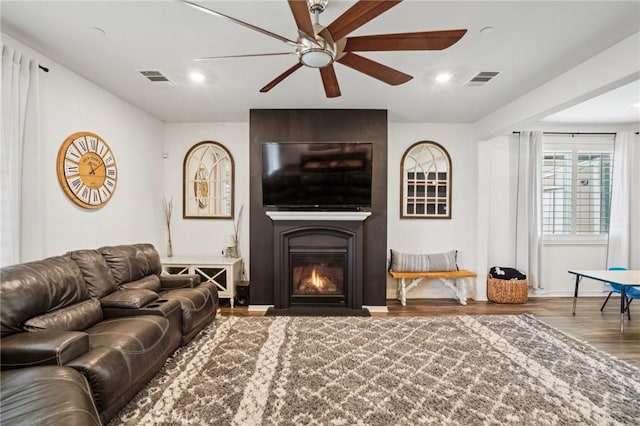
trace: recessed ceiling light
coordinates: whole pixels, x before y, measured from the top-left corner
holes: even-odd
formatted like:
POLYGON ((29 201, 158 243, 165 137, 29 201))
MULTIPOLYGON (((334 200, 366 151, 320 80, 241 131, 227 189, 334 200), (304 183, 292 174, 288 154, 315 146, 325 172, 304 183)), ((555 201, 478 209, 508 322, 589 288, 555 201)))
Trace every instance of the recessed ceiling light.
POLYGON ((444 83, 449 81, 452 77, 452 74, 445 72, 441 73, 439 73, 436 77, 436 81, 440 83, 444 83))
POLYGON ((198 72, 191 72, 189 75, 190 79, 195 82, 201 82, 205 80, 205 76, 202 73, 198 72))
POLYGON ((494 31, 494 27, 489 26, 482 28, 480 31, 481 34, 488 34, 494 31))

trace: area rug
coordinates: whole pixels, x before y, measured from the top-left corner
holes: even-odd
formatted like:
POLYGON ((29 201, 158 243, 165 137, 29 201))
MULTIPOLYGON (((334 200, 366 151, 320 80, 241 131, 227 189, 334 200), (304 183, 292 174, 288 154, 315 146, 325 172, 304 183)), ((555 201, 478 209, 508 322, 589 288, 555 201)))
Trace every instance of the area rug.
POLYGON ((426 318, 334 317, 230 317, 218 319, 187 346, 179 350, 166 364, 162 371, 111 421, 110 425, 478 425, 588 425, 637 424, 640 417, 640 370, 574 339, 530 316, 506 316, 493 315, 426 318))

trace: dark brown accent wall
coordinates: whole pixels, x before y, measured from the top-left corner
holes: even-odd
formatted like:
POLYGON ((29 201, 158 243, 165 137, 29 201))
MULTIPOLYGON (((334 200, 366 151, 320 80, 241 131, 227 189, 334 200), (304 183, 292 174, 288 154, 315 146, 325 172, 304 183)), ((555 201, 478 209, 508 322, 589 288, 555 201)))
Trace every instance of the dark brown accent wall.
POLYGON ((270 305, 274 303, 273 274, 273 256, 274 252, 273 223, 267 215, 262 203, 261 175, 262 171, 261 144, 267 142, 373 142, 373 171, 371 216, 364 222, 364 256, 363 305, 381 306, 386 305, 387 192, 387 110, 250 110, 250 278, 251 282, 250 305, 270 305))

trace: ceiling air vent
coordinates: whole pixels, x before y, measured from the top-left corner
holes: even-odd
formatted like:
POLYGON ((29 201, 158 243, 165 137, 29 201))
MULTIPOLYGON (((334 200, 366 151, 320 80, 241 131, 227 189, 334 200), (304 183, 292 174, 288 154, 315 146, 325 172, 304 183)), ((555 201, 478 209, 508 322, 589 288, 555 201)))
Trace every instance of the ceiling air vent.
POLYGON ((492 80, 501 73, 500 72, 494 71, 483 71, 478 73, 467 82, 463 86, 472 87, 477 87, 482 86, 486 84, 492 80))
POLYGON ((150 81, 153 82, 158 82, 171 83, 171 81, 164 75, 159 71, 155 70, 139 70, 140 74, 142 75, 150 81))

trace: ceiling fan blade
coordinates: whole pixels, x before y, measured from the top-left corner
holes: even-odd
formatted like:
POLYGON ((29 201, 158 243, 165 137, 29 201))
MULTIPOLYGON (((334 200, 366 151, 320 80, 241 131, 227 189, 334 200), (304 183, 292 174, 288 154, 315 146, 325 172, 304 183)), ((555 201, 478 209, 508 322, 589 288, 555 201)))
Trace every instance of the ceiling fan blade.
POLYGON ((339 40, 358 28, 401 2, 403 0, 361 0, 350 8, 340 16, 333 21, 327 28, 335 40, 339 40))
POLYGON ((295 65, 288 69, 277 77, 262 88, 261 87, 260 92, 265 93, 269 91, 278 84, 294 72, 303 66, 299 61, 295 65))
POLYGON ((277 39, 285 43, 293 46, 297 46, 297 43, 285 37, 279 35, 245 22, 213 10, 197 4, 187 0, 178 0, 198 10, 219 18, 225 19, 229 21, 277 39))
POLYGON ((321 68, 319 68, 320 72, 326 95, 329 98, 333 98, 341 96, 341 94, 337 79, 333 65, 331 65, 321 68))
POLYGON ((313 39, 315 34, 309 12, 309 6, 306 0, 288 0, 288 3, 297 25, 298 29, 302 32, 309 37, 313 39))
POLYGON ((405 83, 412 79, 414 77, 374 61, 353 53, 347 53, 337 61, 338 62, 353 69, 393 86, 405 83))
POLYGON ((288 55, 295 55, 295 52, 285 52, 281 53, 270 53, 248 54, 241 54, 235 55, 217 56, 197 58, 193 61, 204 61, 220 59, 236 58, 249 57, 271 56, 288 55))
POLYGON ((466 33, 466 29, 458 30, 433 31, 419 32, 362 36, 348 37, 343 51, 389 51, 412 50, 440 50, 448 48, 457 42, 466 33))

